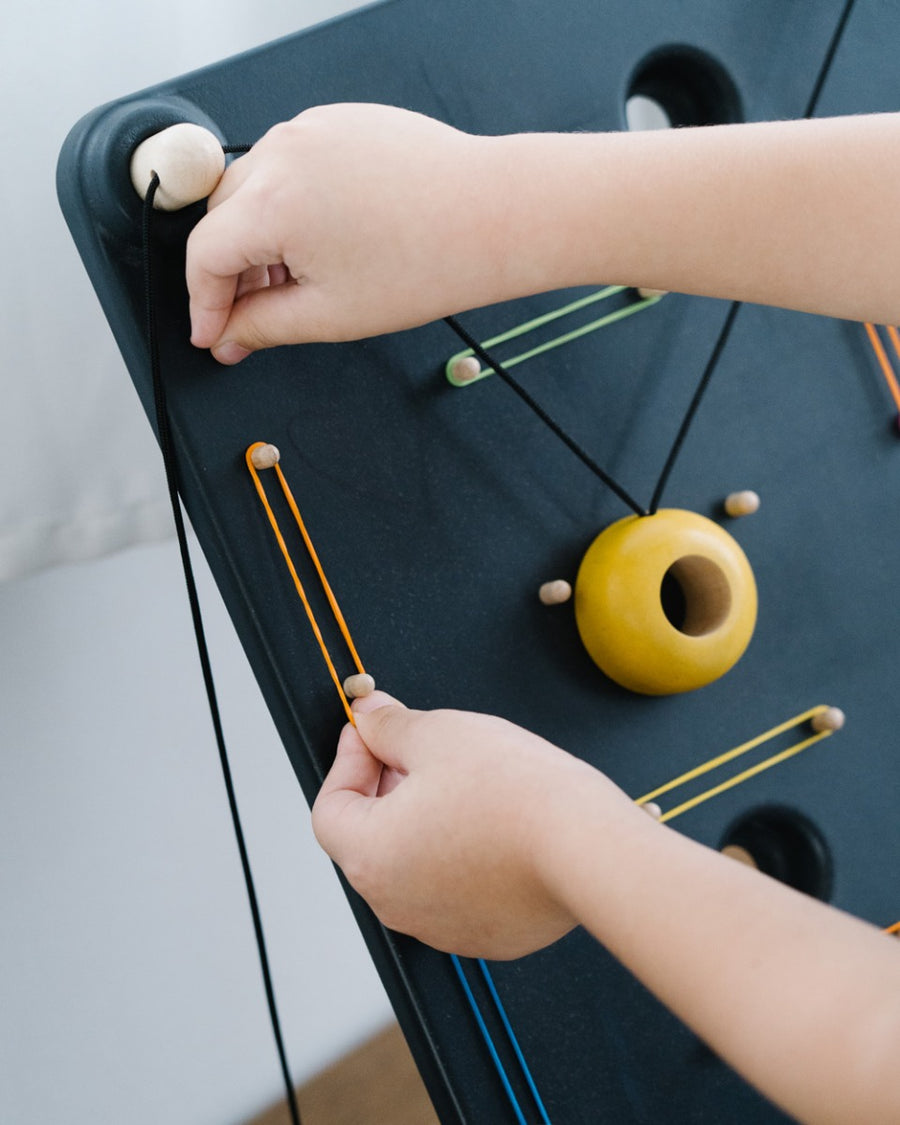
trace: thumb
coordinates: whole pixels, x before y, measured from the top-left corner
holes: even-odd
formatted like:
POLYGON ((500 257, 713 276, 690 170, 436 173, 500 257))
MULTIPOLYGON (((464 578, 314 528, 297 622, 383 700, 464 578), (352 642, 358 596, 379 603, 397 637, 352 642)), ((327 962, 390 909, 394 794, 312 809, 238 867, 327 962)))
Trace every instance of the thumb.
POLYGON ((383 770, 382 764, 370 754, 354 728, 348 723, 341 733, 335 760, 312 807, 312 827, 320 846, 337 862, 364 811, 375 797, 383 770))
POLYGON ((365 820, 366 814, 381 790, 385 773, 382 760, 369 749, 358 730, 359 721, 379 710, 406 711, 404 707, 384 692, 376 692, 354 702, 353 708, 357 726, 346 724, 341 733, 334 762, 312 807, 312 827, 321 846, 339 864, 347 848, 352 848, 356 833, 365 820))
POLYGON ((353 707, 358 734, 372 755, 388 766, 403 773, 408 773, 414 764, 418 739, 417 730, 420 713, 409 709, 382 693, 378 692, 355 702, 353 707))

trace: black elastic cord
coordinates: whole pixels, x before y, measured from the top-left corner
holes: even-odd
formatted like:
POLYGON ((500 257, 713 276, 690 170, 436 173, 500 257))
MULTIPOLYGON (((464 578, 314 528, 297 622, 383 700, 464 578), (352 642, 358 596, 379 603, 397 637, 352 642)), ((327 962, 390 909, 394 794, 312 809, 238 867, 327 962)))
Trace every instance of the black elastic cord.
MULTIPOLYGON (((657 512, 664 491, 697 412, 731 333, 737 312, 741 306, 740 300, 732 304, 715 345, 662 470, 651 500, 649 514, 657 512)), ((842 37, 855 0, 846 0, 844 8, 833 33, 804 115, 808 119, 813 115, 842 37)))
POLYGON ((446 323, 472 351, 482 363, 491 368, 530 408, 573 453, 608 487, 629 507, 639 516, 647 514, 646 510, 584 450, 582 446, 566 432, 503 366, 484 349, 452 315, 444 318, 446 323))
POLYGON ((845 6, 831 39, 827 52, 804 115, 807 119, 812 117, 817 107, 819 99, 842 37, 855 0, 846 0, 845 6))
MULTIPOLYGON (((741 302, 733 301, 666 459, 655 488, 648 509, 643 508, 608 474, 555 421, 528 393, 501 364, 497 361, 450 315, 444 320, 481 361, 499 375, 588 468, 638 515, 651 515, 657 512, 664 492, 689 432, 730 336, 741 302)), ((847 0, 830 42, 807 107, 805 118, 813 115, 851 12, 855 0, 847 0)))
POLYGON ((671 475, 692 423, 701 403, 731 332, 741 302, 733 301, 712 352, 677 433, 655 488, 647 514, 655 514, 658 510, 663 492, 671 475))
POLYGON ((251 913, 269 1013, 276 1044, 292 1125, 302 1125, 287 1061, 257 897, 236 799, 199 602, 179 496, 178 477, 160 361, 154 297, 151 230, 154 197, 159 184, 159 177, 154 173, 144 201, 142 228, 142 243, 145 287, 146 323, 158 435, 188 596, 198 652, 228 801, 251 913))

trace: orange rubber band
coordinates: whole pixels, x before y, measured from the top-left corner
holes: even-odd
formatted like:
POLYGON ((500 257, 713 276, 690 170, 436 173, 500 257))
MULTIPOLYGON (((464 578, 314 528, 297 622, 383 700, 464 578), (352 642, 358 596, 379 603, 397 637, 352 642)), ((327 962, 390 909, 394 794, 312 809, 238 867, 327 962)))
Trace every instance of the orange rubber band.
MULTIPOLYGON (((889 359, 875 327, 872 323, 866 322, 865 327, 868 337, 898 411, 900 413, 900 387, 889 359)), ((891 326, 887 330, 899 359, 900 357, 900 338, 895 328, 891 326)))
POLYGON ((895 326, 891 325, 885 327, 894 348, 896 354, 900 359, 900 334, 895 326))
MULTIPOLYGON (((267 444, 263 442, 256 442, 247 449, 245 459, 255 487, 297 591, 349 721, 355 726, 355 719, 341 681, 281 531, 276 517, 270 504, 251 456, 254 450, 267 444)), ((274 467, 278 480, 317 573, 336 622, 351 654, 355 667, 360 674, 366 673, 339 605, 327 579, 295 500, 278 463, 274 467)))

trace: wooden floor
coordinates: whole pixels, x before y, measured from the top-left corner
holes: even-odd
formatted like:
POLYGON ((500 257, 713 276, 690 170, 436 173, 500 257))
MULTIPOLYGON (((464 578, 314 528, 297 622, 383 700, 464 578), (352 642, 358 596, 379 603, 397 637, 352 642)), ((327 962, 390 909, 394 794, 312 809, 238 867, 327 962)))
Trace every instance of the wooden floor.
MULTIPOLYGON (((297 1089, 297 1099, 303 1125, 440 1125, 399 1027, 394 1023, 297 1089)), ((291 1125, 290 1116, 285 1102, 280 1102, 246 1125, 291 1125)))

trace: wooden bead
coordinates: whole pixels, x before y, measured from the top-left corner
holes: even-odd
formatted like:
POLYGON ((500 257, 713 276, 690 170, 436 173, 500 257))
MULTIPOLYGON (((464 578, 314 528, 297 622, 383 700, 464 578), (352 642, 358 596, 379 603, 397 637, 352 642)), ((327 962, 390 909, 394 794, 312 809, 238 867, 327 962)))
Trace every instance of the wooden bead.
POLYGON ((481 375, 481 366, 476 356, 458 357, 451 365, 451 378, 455 384, 462 385, 472 382, 481 375))
POLYGON ((347 677, 343 684, 343 689, 347 697, 351 699, 360 698, 367 696, 373 693, 375 689, 375 682, 373 677, 367 673, 359 673, 347 677))
POLYGON ((562 579, 558 579, 542 584, 538 592, 540 601, 545 605, 552 605, 563 604, 572 597, 572 589, 570 583, 562 579))
POLYGON ((728 516, 736 518, 754 514, 760 508, 760 498, 756 492, 749 490, 745 490, 732 493, 727 496, 723 504, 725 512, 728 516))
POLYGON ((841 730, 845 723, 845 714, 839 708, 833 707, 829 707, 824 711, 819 713, 812 717, 811 722, 812 729, 818 733, 829 731, 834 732, 841 730))
POLYGON ((177 210, 203 199, 211 194, 220 180, 225 168, 225 155, 220 142, 210 131, 199 125, 183 122, 172 126, 145 139, 133 152, 130 165, 131 180, 139 196, 145 199, 154 171, 159 177, 160 183, 154 198, 154 208, 167 211, 177 210))
POLYGON ((721 854, 729 858, 758 870, 758 865, 752 854, 745 848, 736 844, 727 844, 721 850, 721 854))
POLYGON ((261 444, 254 448, 250 454, 250 459, 254 467, 258 470, 265 470, 274 467, 280 460, 280 452, 274 445, 268 444, 261 444))
POLYGON ((645 812, 655 820, 659 821, 662 815, 662 809, 657 803, 650 801, 644 803, 640 806, 645 812))

